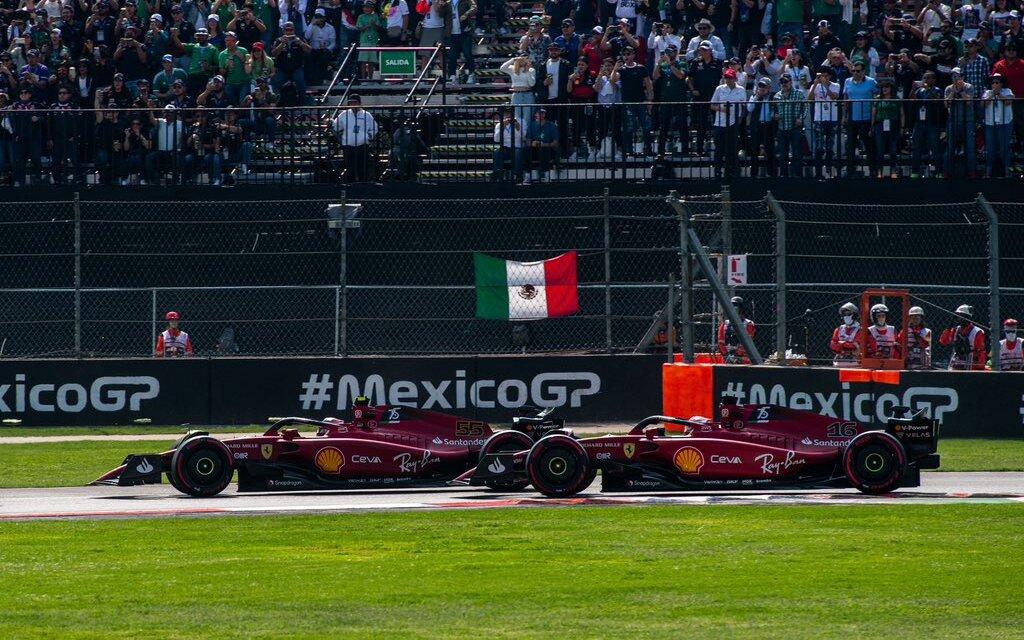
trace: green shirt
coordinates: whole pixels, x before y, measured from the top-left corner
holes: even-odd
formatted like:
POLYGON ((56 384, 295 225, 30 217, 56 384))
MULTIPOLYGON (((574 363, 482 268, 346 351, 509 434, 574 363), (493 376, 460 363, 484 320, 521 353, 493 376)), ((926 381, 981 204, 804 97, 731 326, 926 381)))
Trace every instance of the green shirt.
POLYGON ((226 76, 226 83, 230 85, 239 85, 249 83, 251 80, 250 74, 246 73, 244 61, 248 55, 248 51, 240 46, 236 46, 236 54, 241 54, 241 60, 237 55, 232 58, 231 53, 226 49, 219 54, 218 61, 219 67, 225 70, 226 76), (231 69, 227 69, 229 58, 233 63, 231 69))
POLYGON ((660 75, 659 82, 660 88, 660 102, 683 102, 688 100, 688 86, 686 82, 685 75, 687 71, 687 64, 677 58, 674 64, 664 63, 659 63, 660 75), (671 70, 672 66, 682 71, 685 76, 681 79, 676 77, 671 70))
POLYGON ((834 16, 838 16, 842 14, 842 7, 838 1, 833 5, 828 4, 823 0, 812 0, 812 17, 834 16))
POLYGON ((360 31, 359 40, 359 44, 363 46, 374 46, 378 44, 380 39, 379 29, 382 25, 382 21, 377 13, 363 13, 359 15, 356 23, 357 27, 370 26, 370 28, 360 31))
POLYGON ((191 57, 190 65, 187 71, 189 76, 203 76, 210 77, 217 73, 216 69, 218 65, 218 50, 216 46, 208 44, 203 47, 196 43, 184 43, 183 47, 185 54, 191 57), (211 67, 209 71, 204 71, 202 67, 202 62, 207 62, 211 67))
POLYGON ((898 123, 900 114, 900 103, 896 100, 880 100, 875 100, 875 111, 876 115, 875 120, 879 122, 886 120, 891 120, 895 123, 898 123))
POLYGON ((796 128, 796 119, 806 122, 808 109, 806 95, 802 90, 794 88, 787 97, 781 90, 775 94, 773 100, 779 130, 788 131, 796 128))
POLYGON ((179 78, 184 82, 187 80, 187 74, 183 69, 177 68, 173 68, 169 76, 163 69, 153 77, 152 88, 155 93, 165 93, 169 91, 172 83, 179 78))
POLYGON ((253 15, 267 26, 269 30, 271 23, 271 11, 268 0, 252 0, 253 11, 253 15))
POLYGON ((775 5, 777 18, 777 23, 803 23, 803 0, 777 0, 775 5))

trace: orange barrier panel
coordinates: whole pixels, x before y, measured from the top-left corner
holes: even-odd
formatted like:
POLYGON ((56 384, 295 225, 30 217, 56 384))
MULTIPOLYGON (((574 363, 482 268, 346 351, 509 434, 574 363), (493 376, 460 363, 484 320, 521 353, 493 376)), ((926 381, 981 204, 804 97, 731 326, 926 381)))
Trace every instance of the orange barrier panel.
POLYGON ((845 368, 838 369, 840 382, 851 383, 867 383, 872 382, 880 384, 896 385, 900 384, 900 377, 901 371, 895 370, 861 369, 845 368))
POLYGON ((871 371, 866 369, 844 368, 839 368, 838 370, 840 382, 854 383, 864 383, 871 382, 871 371))
MULTIPOLYGON (((700 416, 712 417, 714 409, 713 396, 713 366, 706 365, 664 364, 663 369, 663 415, 685 418, 700 416)), ((672 425, 666 425, 670 430, 672 425)))

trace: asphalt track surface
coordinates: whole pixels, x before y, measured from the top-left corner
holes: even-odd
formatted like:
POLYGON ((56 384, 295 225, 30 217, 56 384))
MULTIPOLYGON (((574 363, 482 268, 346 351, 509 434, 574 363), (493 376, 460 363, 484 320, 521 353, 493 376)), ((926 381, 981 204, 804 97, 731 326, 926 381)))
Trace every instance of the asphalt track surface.
POLYGON ((935 472, 922 474, 922 487, 902 490, 885 496, 867 496, 853 490, 788 491, 773 492, 627 493, 601 494, 599 478, 585 493, 571 499, 551 500, 531 491, 519 493, 501 493, 474 487, 408 490, 369 490, 238 494, 234 485, 215 498, 199 499, 183 496, 167 484, 131 487, 94 486, 61 488, 0 490, 0 521, 39 519, 126 518, 234 515, 331 513, 444 509, 661 504, 695 505, 718 504, 805 504, 828 505, 857 504, 941 504, 957 502, 1024 504, 1024 473, 958 473, 935 472))

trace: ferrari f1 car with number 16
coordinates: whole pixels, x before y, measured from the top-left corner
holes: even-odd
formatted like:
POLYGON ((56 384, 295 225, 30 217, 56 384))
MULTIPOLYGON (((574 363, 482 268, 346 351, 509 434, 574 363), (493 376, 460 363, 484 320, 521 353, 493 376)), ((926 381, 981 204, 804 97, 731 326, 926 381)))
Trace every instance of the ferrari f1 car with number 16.
MULTIPOLYGON (((164 472, 172 486, 189 496, 204 497, 216 495, 228 486, 237 470, 239 492, 444 486, 447 482, 475 466, 481 452, 526 450, 539 438, 562 427, 562 421, 546 418, 549 410, 532 417, 515 417, 512 429, 495 433, 487 423, 401 406, 370 406, 365 397, 356 399, 352 420, 287 418, 274 423, 263 435, 220 440, 204 432, 189 432, 168 451, 157 454, 131 455, 120 465, 92 483, 125 486, 160 483, 164 472), (317 427, 315 436, 301 436, 297 427, 304 425, 317 427)), ((519 479, 508 481, 499 479, 482 484, 503 491, 523 490, 529 482, 519 479)))
POLYGON ((890 417, 883 429, 774 405, 740 405, 727 401, 720 406, 720 421, 653 416, 640 421, 627 434, 578 439, 565 432, 547 434, 530 447, 517 452, 489 449, 480 458, 476 469, 460 476, 453 483, 483 484, 528 482, 548 497, 565 497, 579 493, 592 483, 599 469, 602 475, 602 492, 651 491, 852 488, 871 494, 887 493, 899 487, 920 486, 920 469, 938 469, 938 423, 920 412, 906 417, 907 410, 899 407, 900 417, 890 417), (666 433, 665 423, 681 427, 680 433, 666 433))

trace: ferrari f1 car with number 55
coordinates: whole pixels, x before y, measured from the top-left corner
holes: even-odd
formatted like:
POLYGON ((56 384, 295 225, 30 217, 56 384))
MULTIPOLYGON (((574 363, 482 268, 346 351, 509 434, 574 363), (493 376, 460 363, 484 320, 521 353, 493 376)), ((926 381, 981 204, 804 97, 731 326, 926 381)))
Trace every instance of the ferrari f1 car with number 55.
POLYGON ((460 476, 453 483, 479 484, 528 482, 548 497, 567 497, 587 489, 600 470, 603 492, 650 491, 853 488, 869 494, 888 493, 899 487, 920 486, 920 470, 938 468, 938 422, 920 412, 907 416, 908 410, 899 407, 900 417, 890 417, 883 429, 774 405, 740 405, 727 401, 720 406, 720 421, 653 416, 636 424, 627 434, 578 439, 564 432, 548 434, 520 452, 489 450, 482 454, 476 469, 460 476), (676 426, 677 433, 666 432, 665 423, 676 426))
MULTIPOLYGON (((547 418, 550 409, 531 417, 514 417, 512 429, 495 433, 487 423, 401 406, 370 406, 366 398, 356 398, 351 420, 286 418, 275 423, 262 435, 221 440, 203 432, 189 432, 167 452, 128 456, 123 463, 92 483, 125 486, 160 483, 165 472, 170 483, 184 494, 200 497, 213 496, 227 488, 237 470, 239 492, 444 486, 446 482, 474 467, 482 452, 517 451, 530 448, 537 439, 562 427, 562 421, 547 418), (318 428, 315 435, 303 436, 297 427, 306 425, 318 428)), ((496 479, 482 484, 497 490, 510 491, 526 488, 528 481, 496 479)))

